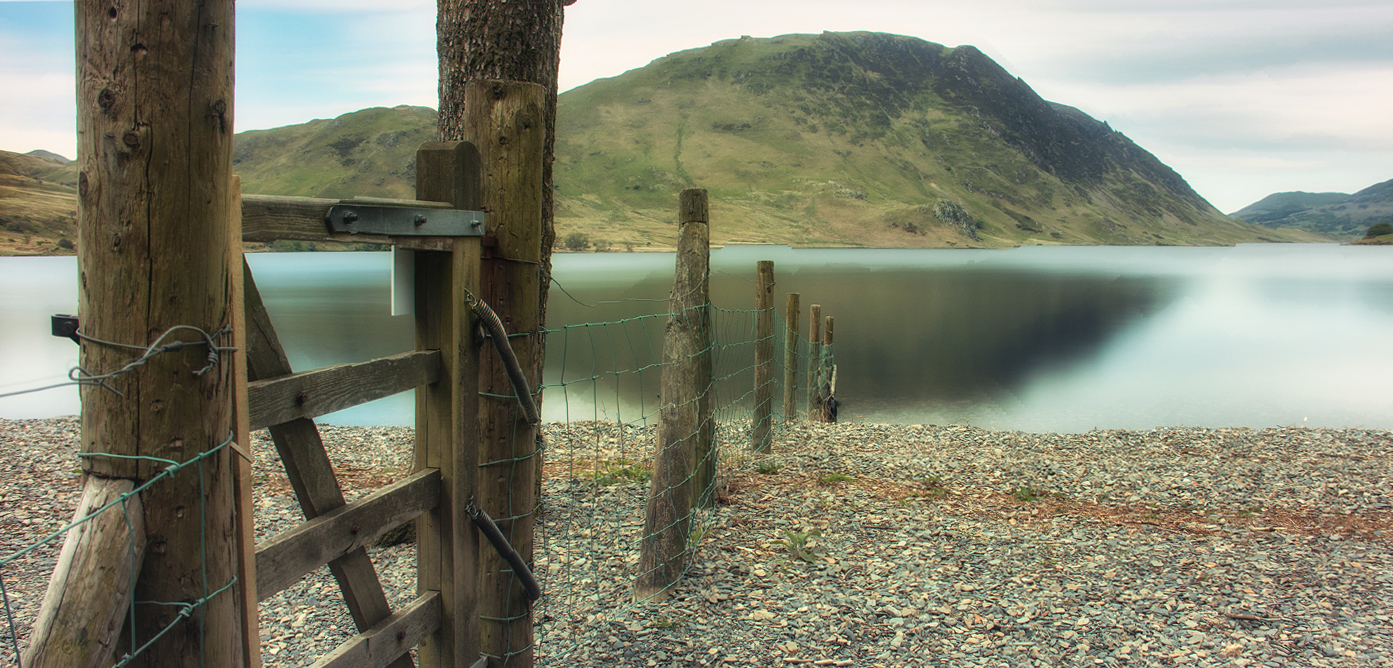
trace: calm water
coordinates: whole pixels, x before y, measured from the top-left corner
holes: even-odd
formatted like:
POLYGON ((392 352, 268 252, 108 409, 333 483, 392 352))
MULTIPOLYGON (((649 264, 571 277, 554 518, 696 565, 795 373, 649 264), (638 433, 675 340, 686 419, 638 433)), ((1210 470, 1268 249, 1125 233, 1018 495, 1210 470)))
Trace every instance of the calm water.
MULTIPOLYGON (((1381 350, 1393 337, 1393 249, 1326 245, 1246 245, 1235 248, 1023 248, 1011 250, 793 250, 782 247, 731 247, 713 251, 713 303, 728 309, 752 308, 756 260, 775 260, 777 306, 782 312, 784 292, 802 293, 804 328, 808 303, 819 303, 836 321, 838 388, 843 420, 906 423, 961 423, 1002 428, 1069 431, 1178 425, 1258 427, 1284 425, 1393 427, 1393 357, 1381 350)), ((549 337, 547 383, 575 383, 547 391, 546 419, 636 418, 654 408, 656 372, 612 377, 606 370, 644 365, 660 354, 660 321, 642 317, 662 310, 671 284, 672 254, 558 254, 555 275, 569 295, 552 287, 549 326, 625 321, 621 326, 571 327, 549 337)), ((412 346, 411 318, 388 315, 390 257, 385 254, 255 254, 249 259, 293 366, 302 369, 405 351, 412 346)), ((0 393, 57 382, 78 359, 75 344, 48 336, 48 315, 76 309, 75 258, 0 258, 0 393)), ((68 388, 0 399, 0 417, 35 417, 77 413, 77 393, 68 388)), ((327 418, 340 424, 410 424, 412 400, 409 392, 327 418)), ((744 337, 752 325, 743 313, 718 314, 725 338, 744 337)), ((743 367, 746 347, 725 352, 727 368, 743 367)), ((746 374, 735 376, 725 396, 741 397, 746 374)))

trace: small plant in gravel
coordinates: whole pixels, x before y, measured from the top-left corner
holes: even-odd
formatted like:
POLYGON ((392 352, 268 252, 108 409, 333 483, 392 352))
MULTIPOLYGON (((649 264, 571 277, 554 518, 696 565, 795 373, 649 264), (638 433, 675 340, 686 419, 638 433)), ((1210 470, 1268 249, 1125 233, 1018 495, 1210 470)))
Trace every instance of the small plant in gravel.
POLYGON ((1027 503, 1035 502, 1043 497, 1044 491, 1026 487, 1017 487, 1012 493, 1015 498, 1019 501, 1027 503))
POLYGON ((770 475, 778 473, 781 467, 779 463, 774 461, 766 461, 760 463, 756 466, 756 470, 761 474, 770 475))
POLYGON ((603 463, 597 469, 584 473, 594 485, 605 487, 622 484, 646 483, 651 477, 650 472, 629 460, 623 458, 603 463))
POLYGON ((851 476, 839 473, 834 473, 830 474, 824 475, 819 478, 819 483, 823 485, 830 485, 848 481, 853 479, 851 476))
POLYGON ((809 563, 813 563, 819 558, 824 557, 826 552, 809 546, 808 542, 810 538, 822 536, 821 532, 815 529, 805 532, 797 532, 785 528, 786 539, 780 542, 796 558, 809 563))
POLYGON ((925 498, 936 499, 942 498, 948 495, 948 490, 940 476, 933 476, 919 480, 919 485, 923 490, 913 495, 925 498))

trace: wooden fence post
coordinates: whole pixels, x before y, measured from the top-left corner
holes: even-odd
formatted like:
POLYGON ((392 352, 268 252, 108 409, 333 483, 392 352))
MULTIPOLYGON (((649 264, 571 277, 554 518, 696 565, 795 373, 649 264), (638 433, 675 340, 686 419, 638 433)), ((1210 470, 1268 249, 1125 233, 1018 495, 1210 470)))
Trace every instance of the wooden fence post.
MULTIPOLYGON (((92 373, 113 372, 141 353, 94 340, 144 347, 176 326, 193 326, 213 335, 232 325, 230 247, 233 201, 230 191, 233 126, 234 2, 223 0, 194 3, 164 0, 133 4, 80 0, 76 6, 78 112, 79 310, 83 335, 81 366, 92 373)), ((140 658, 148 666, 244 665, 240 597, 233 587, 239 556, 231 449, 224 447, 142 492, 144 532, 148 544, 135 585, 134 600, 179 603, 207 600, 186 616, 177 605, 136 604, 134 637, 142 645, 172 625, 140 658)), ((224 355, 210 366, 204 336, 182 329, 164 340, 194 342, 182 350, 153 355, 144 365, 105 383, 124 395, 91 384, 82 389, 81 450, 89 487, 83 498, 97 499, 105 488, 150 480, 168 465, 147 459, 119 459, 104 456, 154 457, 184 463, 213 450, 232 436, 232 355, 224 355)), ((127 524, 101 520, 86 529, 116 533, 120 540, 96 540, 68 565, 90 562, 107 564, 69 583, 54 605, 125 611, 103 579, 127 579, 127 524), (91 551, 120 547, 107 555, 91 551)), ((33 659, 74 639, 96 654, 111 652, 111 620, 66 618, 59 609, 40 611, 56 623, 51 633, 36 631, 25 666, 74 665, 74 656, 33 659)), ((217 335, 217 345, 231 346, 231 336, 217 335)), ((64 574, 55 572, 54 586, 63 587, 64 574)))
POLYGON ((785 422, 790 424, 797 420, 797 349, 800 329, 799 310, 800 295, 796 293, 789 293, 786 298, 785 328, 784 387, 784 416, 785 422))
POLYGON ((709 413, 703 413, 703 397, 710 396, 710 343, 708 293, 709 253, 709 212, 706 190, 688 189, 680 194, 679 235, 675 278, 671 301, 671 314, 667 322, 661 376, 661 403, 658 434, 658 447, 653 466, 635 593, 637 600, 665 598, 686 567, 688 535, 694 497, 703 490, 695 472, 704 462, 700 444, 703 423, 710 423, 709 413))
POLYGON ((834 316, 826 316, 824 322, 823 345, 820 356, 820 370, 819 380, 820 384, 819 393, 820 400, 818 413, 820 422, 834 422, 835 418, 831 411, 832 376, 833 368, 828 362, 831 355, 833 340, 834 316))
POLYGON ((755 399, 751 447, 756 452, 765 452, 770 446, 771 442, 773 378, 774 320, 773 293, 774 285, 774 263, 770 261, 758 261, 757 266, 756 288, 755 375, 754 381, 755 399))
POLYGON ((807 420, 811 422, 817 420, 817 416, 821 402, 821 380, 822 359, 821 328, 822 324, 821 305, 814 304, 810 306, 809 350, 808 355, 806 380, 808 385, 807 394, 807 420))
MULTIPOLYGON (((417 521, 418 593, 441 592, 441 626, 417 649, 422 668, 470 665, 479 658, 479 593, 482 571, 480 550, 488 545, 470 525, 466 509, 479 484, 479 384, 480 348, 474 336, 474 319, 466 303, 466 295, 480 291, 481 238, 475 237, 453 237, 451 251, 417 251, 415 256, 416 332, 417 350, 439 349, 441 356, 441 380, 417 390, 415 469, 436 468, 441 471, 441 503, 417 521)), ((467 142, 426 142, 417 152, 417 199, 450 202, 457 208, 476 210, 482 206, 480 187, 480 156, 475 146, 467 142)))
MULTIPOLYGON (((487 214, 478 296, 494 310, 510 335, 509 341, 534 394, 540 386, 541 330, 543 155, 546 132, 546 86, 516 81, 477 80, 464 82, 464 139, 472 141, 480 152, 482 171, 482 208, 487 214)), ((536 505, 535 485, 538 427, 527 422, 499 355, 490 352, 479 357, 478 406, 478 487, 474 505, 489 515, 526 563, 533 562, 533 535, 536 505)), ((534 650, 531 603, 521 582, 486 540, 478 546, 483 581, 478 584, 479 652, 489 658, 489 666, 532 665, 534 650)))

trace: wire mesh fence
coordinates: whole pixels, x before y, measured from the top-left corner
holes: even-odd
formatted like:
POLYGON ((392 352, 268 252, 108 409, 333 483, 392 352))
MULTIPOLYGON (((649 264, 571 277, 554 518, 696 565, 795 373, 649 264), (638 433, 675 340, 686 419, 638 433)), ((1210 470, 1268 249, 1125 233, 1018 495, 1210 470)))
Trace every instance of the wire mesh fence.
MULTIPOLYGON (((547 413, 538 444, 545 457, 538 497, 519 489, 510 492, 506 511, 493 514, 515 545, 525 516, 535 517, 535 546, 530 558, 544 595, 531 612, 536 642, 508 639, 502 660, 531 651, 540 665, 553 664, 636 604, 633 585, 642 572, 640 561, 649 504, 673 486, 653 489, 653 460, 659 444, 662 373, 673 361, 664 362, 665 330, 672 313, 658 313, 609 322, 574 325, 548 331, 544 383, 547 413)), ((674 522, 685 540, 684 569, 699 561, 701 547, 719 513, 728 477, 755 463, 752 434, 757 393, 755 369, 761 311, 722 308, 705 304, 710 346, 694 354, 709 356, 710 378, 697 395, 704 407, 683 439, 704 435, 712 445, 700 461, 690 461, 683 482, 702 480, 674 522), (703 466, 712 470, 709 479, 698 476, 703 466)), ((105 514, 117 513, 133 543, 137 532, 128 508, 141 492, 174 476, 203 475, 203 460, 236 445, 230 439, 187 461, 157 460, 165 469, 115 500, 49 533, 13 554, 0 555, 0 599, 5 617, 0 622, 0 666, 21 666, 20 659, 39 609, 37 601, 11 602, 6 577, 14 568, 51 571, 62 540, 105 514)), ((124 665, 181 622, 198 616, 199 609, 234 586, 236 581, 212 582, 205 578, 202 594, 189 601, 137 601, 129 607, 115 665, 124 665), (135 637, 131 620, 158 607, 171 620, 158 634, 135 637)), ((774 353, 767 382, 776 434, 788 426, 790 417, 783 414, 786 369, 783 351, 790 340, 796 352, 793 365, 798 419, 807 416, 806 376, 810 354, 822 355, 830 368, 831 346, 814 346, 784 326, 776 325, 766 339, 774 353)), ((511 467, 512 473, 537 465, 530 440, 514 434, 512 459, 484 464, 511 467)), ((530 611, 512 604, 500 615, 482 615, 481 623, 502 625, 505 635, 513 634, 530 611)), ((132 568, 128 581, 133 587, 137 573, 132 568)))
MULTIPOLYGON (((22 545, 0 558, 0 666, 57 665, 86 656, 110 656, 110 666, 125 666, 147 651, 153 644, 191 618, 202 627, 198 612, 217 596, 229 596, 238 579, 233 575, 222 583, 209 573, 208 528, 209 466, 225 468, 226 463, 208 461, 232 450, 241 453, 232 434, 183 461, 158 457, 100 452, 77 452, 78 459, 134 462, 159 468, 142 480, 86 477, 74 518, 53 530, 40 529, 37 538, 3 541, 22 545), (193 588, 200 594, 191 600, 133 600, 146 546, 142 498, 177 477, 197 476, 197 500, 189 499, 192 508, 180 512, 197 512, 201 566, 193 588), (76 599, 83 616, 93 616, 104 610, 114 611, 108 620, 91 619, 90 636, 73 647, 66 640, 28 647, 32 634, 66 634, 72 631, 63 627, 74 622, 57 605, 66 598, 76 599), (47 576, 53 580, 44 599, 16 596, 6 578, 21 577, 30 580, 47 576), (98 543, 118 546, 116 550, 98 550, 98 543)), ((75 384, 127 397, 115 384, 118 378, 135 372, 154 358, 190 347, 203 347, 204 363, 192 373, 199 377, 223 363, 222 354, 236 349, 218 345, 215 339, 231 333, 227 328, 211 333, 194 326, 171 326, 147 346, 110 342, 75 332, 72 336, 90 344, 140 352, 111 371, 98 374, 78 366, 69 373, 70 382, 8 394, 4 396, 75 384), (197 340, 183 342, 172 337, 181 332, 196 334, 197 340)), ((6 530, 33 536, 34 525, 6 520, 6 530)))
MULTIPOLYGON (((660 392, 663 361, 664 329, 671 312, 616 321, 568 326, 548 332, 546 390, 549 420, 544 429, 545 465, 536 532, 535 569, 545 592, 535 611, 539 665, 554 665, 636 604, 635 581, 645 573, 640 561, 645 536, 645 517, 654 498, 670 492, 669 485, 655 489, 653 464, 659 445, 660 392)), ((721 308, 708 304, 710 349, 710 382, 699 390, 710 409, 683 439, 709 434, 711 446, 704 460, 687 461, 688 481, 700 481, 702 466, 710 466, 714 475, 691 491, 692 501, 675 520, 686 537, 686 569, 700 558, 700 549, 724 500, 725 485, 732 473, 754 465, 752 429, 755 418, 757 323, 760 311, 721 308)), ((811 346, 784 326, 772 328, 773 372, 768 380, 776 433, 789 425, 780 401, 785 385, 783 350, 789 336, 795 339, 797 377, 804 375, 811 346)), ((806 395, 796 389, 800 414, 807 409, 806 395)), ((831 345, 823 353, 830 361, 831 345)))
MULTIPOLYGON (((5 583, 7 570, 25 568, 53 569, 52 550, 62 544, 63 550, 55 563, 60 564, 80 557, 72 553, 81 536, 100 521, 114 517, 123 531, 127 554, 125 572, 113 572, 111 576, 125 581, 116 585, 117 589, 128 593, 134 590, 140 567, 140 556, 145 544, 139 497, 145 491, 177 475, 197 475, 200 489, 197 511, 201 530, 206 527, 205 461, 219 454, 234 443, 230 435, 225 441, 182 463, 155 457, 114 455, 102 453, 80 453, 84 457, 107 457, 142 461, 165 465, 163 470, 138 486, 127 482, 129 489, 108 500, 87 493, 74 520, 20 549, 0 558, 0 603, 4 610, 4 633, 0 635, 0 665, 23 667, 22 659, 29 657, 26 642, 30 635, 30 624, 41 627, 40 610, 31 600, 19 611, 5 583)), ((206 565, 208 554, 206 542, 202 541, 201 559, 206 563, 202 571, 201 596, 192 601, 135 600, 126 609, 123 631, 111 665, 115 668, 128 664, 216 596, 224 595, 238 582, 235 576, 225 583, 210 582, 206 565), (150 636, 138 636, 136 618, 140 614, 158 614, 152 608, 165 608, 175 613, 150 636)), ((45 598, 45 602, 62 592, 51 592, 45 598)))

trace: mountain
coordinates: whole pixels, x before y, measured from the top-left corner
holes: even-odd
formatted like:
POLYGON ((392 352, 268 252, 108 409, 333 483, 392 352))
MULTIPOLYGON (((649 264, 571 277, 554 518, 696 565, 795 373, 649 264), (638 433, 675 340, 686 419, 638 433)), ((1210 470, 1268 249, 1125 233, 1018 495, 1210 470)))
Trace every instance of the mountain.
POLYGON ((344 198, 356 196, 414 198, 415 153, 420 144, 435 138, 437 129, 437 111, 424 107, 399 106, 392 108, 370 108, 328 120, 319 120, 275 129, 243 132, 236 135, 233 156, 233 171, 241 177, 243 192, 260 194, 344 198))
POLYGON ((1287 192, 1270 195, 1230 215, 1235 218, 1274 228, 1296 228, 1315 231, 1338 236, 1363 236, 1368 227, 1378 222, 1393 221, 1393 179, 1368 187, 1354 194, 1334 193, 1287 192))
MULTIPOLYGON (((712 239, 718 243, 758 242, 813 246, 1005 246, 1026 243, 1125 244, 1214 244, 1313 237, 1261 228, 1226 218, 1190 188, 1183 178, 1132 141, 1076 109, 1044 100, 972 46, 948 48, 913 38, 871 33, 826 34, 730 40, 661 58, 645 67, 567 91, 559 96, 555 172, 558 236, 581 232, 601 247, 668 247, 673 241, 677 192, 691 186, 710 190, 713 212, 712 239)), ((330 120, 238 135, 233 164, 246 192, 331 197, 364 196, 411 197, 416 145, 435 135, 435 112, 424 107, 369 108, 330 120)))
POLYGON ((72 161, 61 155, 48 151, 40 149, 36 149, 25 154, 26 155, 46 159, 64 165, 72 161))
POLYGON ((910 37, 873 33, 827 33, 758 39, 744 37, 666 56, 638 69, 567 91, 559 100, 556 170, 558 233, 577 228, 594 238, 627 244, 671 237, 674 194, 684 187, 706 187, 711 193, 714 239, 725 242, 778 242, 802 245, 909 247, 938 246, 1002 246, 1026 243, 1109 244, 1207 244, 1292 238, 1227 218, 1191 189, 1182 177, 1125 136, 1076 109, 1042 100, 1029 86, 971 46, 951 48, 910 37))
MULTIPOLYGON (((665 248, 674 243, 677 194, 686 187, 705 187, 711 194, 714 243, 784 243, 797 246, 999 247, 1023 244, 1221 244, 1325 238, 1300 230, 1276 230, 1230 219, 1210 206, 1180 175, 1122 134, 1077 109, 1041 99, 1031 88, 970 45, 951 48, 914 38, 875 33, 827 33, 758 39, 744 37, 671 54, 646 66, 561 93, 558 103, 555 179, 558 236, 585 233, 596 247, 665 248)), ((414 192, 415 149, 436 134, 436 111, 422 107, 372 108, 299 125, 237 134, 232 165, 247 193, 333 197, 367 196, 409 198, 414 192)), ((23 155, 25 160, 46 160, 48 182, 71 189, 76 163, 23 155)))
POLYGON ((28 255, 72 252, 72 245, 76 239, 76 171, 71 162, 45 152, 26 154, 0 151, 0 254, 19 254, 28 255))

